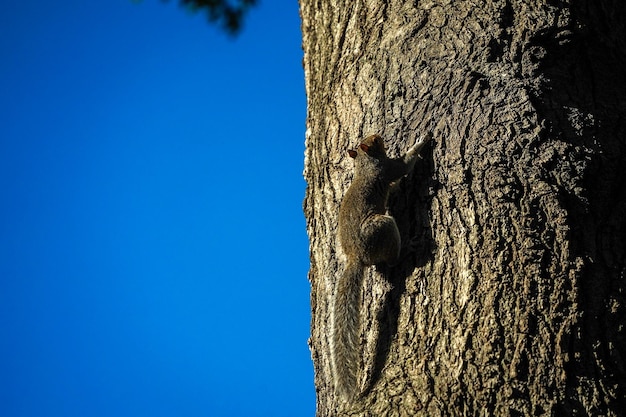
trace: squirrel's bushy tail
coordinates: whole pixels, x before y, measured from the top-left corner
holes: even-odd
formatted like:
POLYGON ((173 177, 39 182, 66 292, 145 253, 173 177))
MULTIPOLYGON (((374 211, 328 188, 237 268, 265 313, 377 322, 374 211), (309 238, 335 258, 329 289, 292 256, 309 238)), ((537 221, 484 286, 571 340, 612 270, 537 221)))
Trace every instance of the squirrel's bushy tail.
POLYGON ((339 393, 347 400, 353 398, 357 391, 357 379, 359 364, 359 343, 361 290, 363 274, 363 265, 357 262, 349 261, 343 275, 338 282, 334 299, 332 337, 333 364, 335 375, 336 387, 339 393))

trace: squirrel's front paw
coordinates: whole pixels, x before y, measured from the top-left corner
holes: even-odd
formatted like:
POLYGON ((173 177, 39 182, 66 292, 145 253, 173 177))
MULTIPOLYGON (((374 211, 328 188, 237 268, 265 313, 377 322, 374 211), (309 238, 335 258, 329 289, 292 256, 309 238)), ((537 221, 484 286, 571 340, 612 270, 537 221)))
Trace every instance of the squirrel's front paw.
POLYGON ((430 141, 433 137, 432 133, 430 132, 429 132, 424 135, 420 136, 418 140, 412 147, 410 151, 410 152, 414 154, 419 152, 424 145, 430 141))
POLYGON ((419 141, 418 139, 418 144, 424 144, 432 140, 433 136, 432 132, 428 132, 424 135, 420 136, 419 141))

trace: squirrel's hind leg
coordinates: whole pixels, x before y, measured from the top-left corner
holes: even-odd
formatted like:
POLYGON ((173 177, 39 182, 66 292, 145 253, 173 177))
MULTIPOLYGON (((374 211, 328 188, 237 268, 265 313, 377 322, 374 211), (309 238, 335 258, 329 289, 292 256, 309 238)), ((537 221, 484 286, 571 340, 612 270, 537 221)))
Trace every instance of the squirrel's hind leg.
POLYGON ((366 256, 363 262, 367 265, 372 265, 381 263, 394 264, 399 259, 401 246, 399 230, 393 217, 386 215, 378 214, 369 217, 363 224, 361 230, 363 239, 366 249, 364 252, 366 256))

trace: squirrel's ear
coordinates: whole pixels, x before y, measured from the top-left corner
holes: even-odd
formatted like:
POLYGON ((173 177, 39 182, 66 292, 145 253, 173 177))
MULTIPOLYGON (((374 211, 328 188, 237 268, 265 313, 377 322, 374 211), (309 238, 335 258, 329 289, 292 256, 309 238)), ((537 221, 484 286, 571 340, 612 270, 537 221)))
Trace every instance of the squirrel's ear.
POLYGON ((351 158, 355 158, 357 156, 357 152, 354 150, 350 149, 349 151, 348 149, 348 153, 351 158))
POLYGON ((365 144, 360 144, 359 146, 364 152, 368 153, 369 149, 369 146, 365 144))

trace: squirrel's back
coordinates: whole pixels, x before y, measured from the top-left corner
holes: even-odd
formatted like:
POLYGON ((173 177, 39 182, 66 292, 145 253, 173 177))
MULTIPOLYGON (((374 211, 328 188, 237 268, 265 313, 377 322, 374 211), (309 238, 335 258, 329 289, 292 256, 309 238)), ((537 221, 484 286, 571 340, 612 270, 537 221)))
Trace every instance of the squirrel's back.
POLYGON ((387 157, 382 138, 377 135, 371 135, 361 144, 357 150, 350 154, 355 160, 355 172, 354 177, 342 201, 339 212, 338 225, 340 243, 344 252, 348 258, 353 256, 358 257, 365 250, 362 233, 362 227, 367 218, 376 214, 385 214, 389 187, 384 170, 387 163, 387 157))

